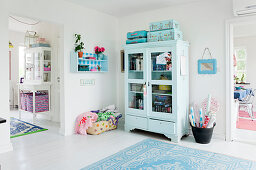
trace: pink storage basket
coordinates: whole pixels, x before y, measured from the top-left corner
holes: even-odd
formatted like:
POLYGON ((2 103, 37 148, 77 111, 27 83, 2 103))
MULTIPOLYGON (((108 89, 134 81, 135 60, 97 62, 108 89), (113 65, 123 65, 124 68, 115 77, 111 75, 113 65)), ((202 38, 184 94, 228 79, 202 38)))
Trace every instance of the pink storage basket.
MULTIPOLYGON (((48 94, 40 93, 36 93, 35 100, 35 111, 36 113, 41 112, 49 111, 49 98, 48 94)), ((21 93, 21 97, 20 101, 21 105, 21 109, 29 112, 33 112, 33 93, 21 93)))
POLYGON ((45 67, 44 66, 44 71, 51 71, 51 68, 45 67))

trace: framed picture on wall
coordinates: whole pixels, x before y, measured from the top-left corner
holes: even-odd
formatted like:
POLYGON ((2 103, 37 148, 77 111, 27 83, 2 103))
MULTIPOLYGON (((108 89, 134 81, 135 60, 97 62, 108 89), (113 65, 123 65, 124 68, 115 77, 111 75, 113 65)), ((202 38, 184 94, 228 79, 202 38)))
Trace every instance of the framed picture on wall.
POLYGON ((121 72, 124 73, 125 71, 125 55, 124 50, 122 50, 120 51, 121 61, 121 72))
POLYGON ((198 73, 201 74, 216 74, 217 72, 217 63, 216 59, 200 59, 202 60, 198 60, 198 73))
POLYGON ((210 48, 205 48, 202 56, 202 59, 199 59, 198 62, 198 74, 216 74, 217 72, 217 60, 215 59, 213 59, 212 55, 209 49, 210 48), (204 59, 205 53, 207 52, 209 53, 210 59, 204 59))

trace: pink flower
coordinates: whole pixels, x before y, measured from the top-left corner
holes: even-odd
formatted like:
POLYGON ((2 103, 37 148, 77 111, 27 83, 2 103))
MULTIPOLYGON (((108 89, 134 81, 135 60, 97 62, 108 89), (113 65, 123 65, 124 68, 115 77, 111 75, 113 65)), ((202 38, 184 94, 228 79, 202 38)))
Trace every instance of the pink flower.
POLYGON ((97 46, 95 46, 94 49, 95 53, 98 51, 99 47, 97 46))
POLYGON ((105 48, 103 47, 101 47, 101 52, 104 52, 105 50, 105 48))

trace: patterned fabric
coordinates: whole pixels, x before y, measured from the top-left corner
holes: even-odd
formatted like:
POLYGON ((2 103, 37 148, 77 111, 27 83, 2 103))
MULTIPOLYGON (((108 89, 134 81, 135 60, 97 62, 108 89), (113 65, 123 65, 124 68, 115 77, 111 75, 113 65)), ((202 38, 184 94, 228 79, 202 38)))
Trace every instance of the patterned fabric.
POLYGON ((18 119, 11 117, 10 120, 10 134, 11 138, 12 138, 25 135, 39 132, 43 131, 47 130, 49 130, 44 128, 25 122, 26 121, 22 121, 18 119))
POLYGON ((110 170, 121 169, 150 169, 148 170, 154 169, 165 170, 163 169, 184 170, 211 170, 216 169, 227 170, 256 170, 256 162, 236 158, 220 154, 194 149, 189 148, 163 142, 151 139, 147 139, 130 147, 113 155, 91 165, 87 167, 83 168, 83 170, 90 169, 104 170, 106 169, 110 170))
POLYGON ((86 132, 88 133, 86 134, 97 135, 98 135, 106 131, 112 130, 117 128, 117 127, 115 124, 114 126, 111 120, 107 121, 102 121, 93 123, 93 126, 88 128, 86 132))
MULTIPOLYGON (((36 113, 41 112, 49 111, 49 98, 48 94, 42 93, 36 93, 35 100, 35 111, 36 113)), ((21 93, 20 96, 20 101, 21 109, 26 111, 33 112, 33 93, 21 93)))
POLYGON ((87 135, 86 130, 90 127, 92 127, 93 123, 97 121, 98 117, 99 116, 95 113, 91 112, 87 112, 83 113, 78 116, 77 115, 75 126, 75 132, 78 133, 76 134, 87 135))
POLYGON ((96 121, 107 121, 110 119, 108 118, 113 118, 114 120, 115 116, 112 112, 105 112, 103 113, 97 113, 98 115, 98 120, 96 121))

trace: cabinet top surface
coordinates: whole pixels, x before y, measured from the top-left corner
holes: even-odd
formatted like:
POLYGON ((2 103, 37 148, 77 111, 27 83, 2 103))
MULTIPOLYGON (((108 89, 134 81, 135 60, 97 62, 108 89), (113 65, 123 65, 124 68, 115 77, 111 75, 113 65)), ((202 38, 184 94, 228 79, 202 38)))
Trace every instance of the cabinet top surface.
POLYGON ((51 47, 36 47, 32 48, 27 48, 26 47, 25 52, 29 52, 40 51, 51 51, 51 47))
POLYGON ((172 40, 168 41, 164 41, 152 42, 142 43, 130 44, 122 46, 127 50, 127 49, 142 48, 147 48, 162 47, 171 46, 180 45, 189 46, 189 42, 188 41, 178 40, 172 40))

